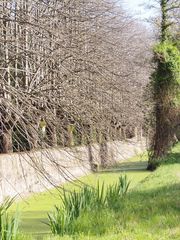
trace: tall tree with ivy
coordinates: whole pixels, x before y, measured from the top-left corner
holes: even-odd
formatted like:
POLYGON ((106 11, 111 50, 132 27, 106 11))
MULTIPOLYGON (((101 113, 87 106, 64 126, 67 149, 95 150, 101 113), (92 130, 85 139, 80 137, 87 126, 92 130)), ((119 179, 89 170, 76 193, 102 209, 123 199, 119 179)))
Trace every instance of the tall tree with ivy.
POLYGON ((155 108, 154 114, 155 118, 155 128, 154 135, 150 150, 149 159, 148 170, 154 170, 161 162, 162 158, 166 156, 172 147, 175 130, 178 120, 180 111, 180 53, 178 45, 178 40, 174 38, 174 29, 176 29, 175 25, 175 17, 174 12, 180 9, 180 4, 176 1, 164 0, 160 0, 161 14, 160 37, 158 43, 154 47, 154 60, 156 64, 156 68, 152 76, 152 83, 154 92, 155 108))

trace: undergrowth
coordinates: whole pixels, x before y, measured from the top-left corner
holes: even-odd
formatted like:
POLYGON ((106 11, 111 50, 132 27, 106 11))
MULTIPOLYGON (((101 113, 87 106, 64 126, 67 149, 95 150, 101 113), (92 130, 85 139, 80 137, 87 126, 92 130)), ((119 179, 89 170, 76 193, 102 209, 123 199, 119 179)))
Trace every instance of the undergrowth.
POLYGON ((78 232, 87 231, 98 232, 100 234, 104 233, 107 227, 106 222, 109 224, 109 221, 107 217, 112 218, 111 214, 108 214, 108 209, 114 209, 118 207, 121 199, 125 196, 128 190, 130 182, 127 180, 127 176, 120 176, 118 183, 114 184, 108 186, 107 190, 105 191, 104 183, 101 185, 98 183, 97 187, 84 186, 79 192, 74 191, 69 193, 64 190, 61 196, 62 201, 63 205, 62 207, 55 206, 54 212, 48 215, 49 222, 48 224, 50 228, 52 233, 63 236, 65 234, 73 234, 78 232), (94 220, 92 226, 89 221, 92 217, 94 215, 94 220))

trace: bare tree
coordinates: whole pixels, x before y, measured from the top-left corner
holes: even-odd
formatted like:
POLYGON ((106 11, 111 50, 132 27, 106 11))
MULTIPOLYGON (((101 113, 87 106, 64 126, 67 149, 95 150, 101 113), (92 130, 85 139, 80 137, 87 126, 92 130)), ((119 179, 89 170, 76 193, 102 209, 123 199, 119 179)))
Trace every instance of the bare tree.
POLYGON ((2 57, 0 64, 0 84, 1 88, 0 103, 0 128, 1 152, 20 151, 35 149, 40 147, 59 146, 66 146, 96 142, 105 143, 108 139, 115 140, 134 136, 137 128, 142 129, 144 125, 144 117, 145 107, 143 103, 144 88, 147 83, 150 70, 149 64, 148 35, 143 34, 147 31, 125 13, 114 1, 106 0, 75 0, 65 1, 53 0, 49 1, 15 0, 3 0, 0 9, 0 50, 2 57))

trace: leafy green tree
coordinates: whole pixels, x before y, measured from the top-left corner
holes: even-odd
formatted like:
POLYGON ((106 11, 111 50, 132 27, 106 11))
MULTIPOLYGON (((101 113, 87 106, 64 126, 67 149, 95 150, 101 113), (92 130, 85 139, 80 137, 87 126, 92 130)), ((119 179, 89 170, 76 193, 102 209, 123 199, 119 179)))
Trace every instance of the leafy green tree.
POLYGON ((159 41, 154 47, 154 60, 156 64, 156 68, 152 76, 152 83, 154 91, 155 109, 155 131, 150 151, 148 169, 153 171, 160 164, 161 160, 168 152, 171 148, 175 132, 175 128, 179 114, 180 98, 180 53, 178 45, 178 41, 175 37, 174 30, 175 16, 171 13, 180 7, 177 1, 164 0, 160 0, 161 14, 161 23, 160 30, 161 32, 159 41))

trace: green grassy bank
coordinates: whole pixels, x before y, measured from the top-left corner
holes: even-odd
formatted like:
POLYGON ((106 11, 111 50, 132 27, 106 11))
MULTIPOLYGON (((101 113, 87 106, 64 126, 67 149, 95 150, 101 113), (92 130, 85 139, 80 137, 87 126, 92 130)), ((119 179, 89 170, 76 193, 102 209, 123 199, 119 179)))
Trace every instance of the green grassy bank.
MULTIPOLYGON (((155 172, 137 171, 127 172, 127 176, 131 181, 131 187, 129 192, 125 199, 121 200, 119 208, 114 211, 109 209, 97 212, 92 209, 90 212, 82 213, 74 224, 76 229, 74 236, 54 237, 53 236, 45 237, 45 239, 60 240, 73 240, 77 239, 82 240, 117 240, 142 240, 146 239, 149 240, 167 240, 171 239, 178 240, 180 239, 180 144, 178 144, 164 162, 155 172)), ((43 238, 41 234, 47 232, 48 228, 41 221, 45 221, 47 212, 52 210, 53 206, 60 204, 59 193, 57 190, 53 190, 53 191, 35 195, 20 203, 20 208, 22 211, 22 218, 21 229, 27 233, 38 233, 39 237, 36 238, 40 239, 43 238)), ((81 179, 87 184, 95 185, 98 180, 107 184, 117 181, 121 173, 119 172, 110 172, 108 173, 94 174, 81 179)), ((69 184, 65 186, 70 189, 74 188, 74 184, 69 184)), ((28 239, 26 235, 24 239, 28 239)))
MULTIPOLYGON (((49 191, 40 194, 36 194, 21 202, 13 206, 13 209, 19 208, 18 209, 21 213, 21 231, 32 234, 33 233, 45 233, 49 232, 49 227, 43 223, 47 221, 47 213, 53 210, 54 205, 59 205, 61 202, 60 196, 60 192, 56 189, 49 191)), ((122 173, 118 172, 101 173, 93 174, 82 178, 81 181, 90 185, 96 186, 98 181, 102 184, 104 181, 105 185, 116 182, 122 173)), ((136 187, 139 183, 142 180, 149 175, 149 172, 143 171, 134 171, 126 173, 131 182, 130 188, 136 187)), ((79 189, 75 184, 69 183, 64 186, 67 190, 79 189)))

